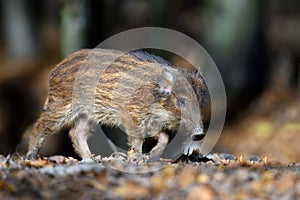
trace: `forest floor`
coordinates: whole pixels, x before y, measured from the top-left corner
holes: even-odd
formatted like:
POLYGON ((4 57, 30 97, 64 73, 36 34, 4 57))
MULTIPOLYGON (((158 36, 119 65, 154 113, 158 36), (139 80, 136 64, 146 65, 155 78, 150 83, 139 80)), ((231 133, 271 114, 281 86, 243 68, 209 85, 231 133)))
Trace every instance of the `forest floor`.
POLYGON ((256 156, 244 157, 236 157, 230 154, 223 154, 210 154, 208 157, 194 160, 186 159, 185 162, 169 163, 150 163, 141 167, 137 165, 128 165, 124 163, 117 162, 111 159, 98 163, 94 163, 80 162, 76 159, 59 156, 46 157, 33 161, 25 161, 22 157, 15 155, 14 156, 0 157, 1 180, 0 181, 0 199, 6 200, 13 199, 202 199, 206 200, 215 199, 296 199, 300 198, 300 165, 296 164, 292 164, 286 165, 256 156), (130 170, 130 172, 123 172, 130 170))

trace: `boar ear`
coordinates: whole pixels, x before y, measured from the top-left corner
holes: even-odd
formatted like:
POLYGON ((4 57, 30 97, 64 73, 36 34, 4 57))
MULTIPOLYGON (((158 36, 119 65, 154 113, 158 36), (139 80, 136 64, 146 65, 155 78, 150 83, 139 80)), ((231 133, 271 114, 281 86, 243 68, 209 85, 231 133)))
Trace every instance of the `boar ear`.
POLYGON ((200 67, 198 67, 198 68, 195 72, 196 77, 197 79, 201 77, 202 73, 202 71, 200 67))
POLYGON ((164 67, 161 74, 160 82, 163 83, 167 83, 171 85, 171 86, 175 85, 176 81, 177 81, 177 77, 175 73, 172 72, 170 67, 164 67))
POLYGON ((158 90, 161 95, 167 96, 171 94, 172 90, 172 88, 175 84, 177 80, 177 76, 171 71, 170 67, 164 67, 161 73, 160 79, 159 82, 159 90, 158 90))

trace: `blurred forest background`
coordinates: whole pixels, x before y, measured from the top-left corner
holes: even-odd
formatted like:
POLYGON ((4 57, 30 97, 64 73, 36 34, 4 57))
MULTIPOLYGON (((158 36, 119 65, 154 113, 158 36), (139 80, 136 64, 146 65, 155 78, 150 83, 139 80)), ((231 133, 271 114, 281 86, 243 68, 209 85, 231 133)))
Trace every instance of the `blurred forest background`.
MULTIPOLYGON (((300 138, 298 134, 300 130, 299 116, 300 50, 300 1, 294 0, 241 1, 237 0, 150 0, 42 0, 38 1, 30 0, 0 0, 0 153, 5 154, 17 151, 23 153, 26 149, 26 136, 31 130, 32 124, 38 117, 46 97, 48 76, 49 72, 54 65, 72 52, 81 48, 93 48, 105 39, 117 33, 133 28, 148 26, 155 26, 173 29, 188 35, 200 43, 208 52, 216 63, 222 75, 226 88, 228 103, 227 119, 224 130, 214 150, 218 152, 227 152, 235 154, 257 154, 279 159, 283 162, 296 162, 300 160, 300 138)), ((70 141, 66 135, 51 137, 42 151, 43 155, 55 154, 74 155, 70 141)), ((176 59, 170 60, 175 64, 181 65, 176 59)))

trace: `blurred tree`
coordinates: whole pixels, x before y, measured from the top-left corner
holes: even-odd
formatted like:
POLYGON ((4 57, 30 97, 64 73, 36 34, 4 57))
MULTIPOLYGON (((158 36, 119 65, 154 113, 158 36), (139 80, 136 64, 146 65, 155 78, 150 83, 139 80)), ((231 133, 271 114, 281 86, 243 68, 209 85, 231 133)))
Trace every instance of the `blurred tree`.
POLYGON ((270 4, 267 15, 268 15, 268 22, 266 28, 267 39, 270 50, 271 62, 272 69, 271 80, 269 87, 276 91, 279 96, 284 97, 288 97, 292 95, 286 95, 296 88, 299 78, 300 52, 300 43, 299 39, 300 31, 300 14, 299 12, 300 2, 296 0, 288 0, 283 2, 281 1, 275 0, 269 2, 270 4))
POLYGON ((85 1, 79 0, 67 0, 63 5, 61 9, 61 52, 63 56, 64 57, 69 56, 68 55, 84 46, 84 30, 86 26, 86 20, 87 22, 85 6, 85 1))
POLYGON ((34 32, 32 20, 30 19, 29 10, 28 6, 27 1, 17 0, 12 0, 8 1, 1 1, 2 7, 1 5, 3 16, 2 14, 3 24, 3 33, 5 38, 5 42, 7 46, 7 52, 10 57, 15 58, 19 58, 18 59, 30 56, 35 56, 38 51, 38 47, 36 41, 35 43, 36 35, 34 32))
POLYGON ((204 34, 204 43, 208 50, 211 54, 220 70, 226 87, 227 96, 229 104, 229 115, 244 107, 247 102, 250 102, 264 89, 268 79, 267 73, 268 69, 267 51, 263 39, 263 12, 264 4, 258 0, 250 1, 237 1, 233 0, 225 1, 214 0, 210 1, 206 1, 207 5, 204 16, 206 20, 204 34))

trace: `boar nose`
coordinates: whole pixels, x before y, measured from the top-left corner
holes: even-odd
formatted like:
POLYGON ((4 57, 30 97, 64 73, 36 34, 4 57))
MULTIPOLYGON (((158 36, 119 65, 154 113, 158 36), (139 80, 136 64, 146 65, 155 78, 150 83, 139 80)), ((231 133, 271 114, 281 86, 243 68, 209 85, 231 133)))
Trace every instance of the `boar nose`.
POLYGON ((205 134, 202 128, 200 127, 198 127, 192 130, 192 140, 194 141, 198 141, 202 140, 205 136, 205 134))

